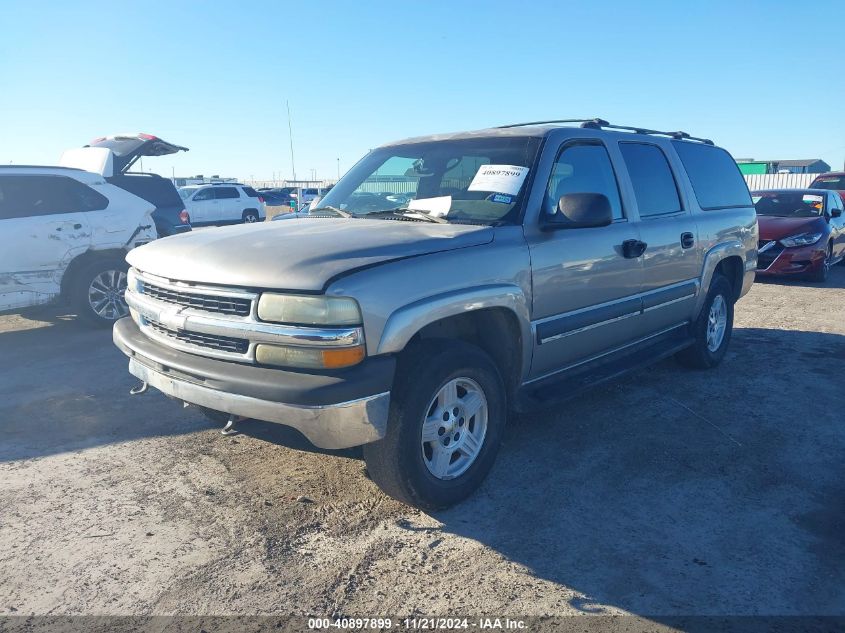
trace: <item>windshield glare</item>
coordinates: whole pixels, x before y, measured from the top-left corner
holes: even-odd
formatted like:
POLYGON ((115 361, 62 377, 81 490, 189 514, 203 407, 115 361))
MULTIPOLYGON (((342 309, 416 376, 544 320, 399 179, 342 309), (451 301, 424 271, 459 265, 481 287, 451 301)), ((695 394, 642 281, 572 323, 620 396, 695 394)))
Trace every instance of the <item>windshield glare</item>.
POLYGON ((363 159, 333 187, 319 203, 319 207, 334 207, 358 216, 397 209, 430 213, 454 222, 466 221, 488 223, 510 222, 516 220, 527 177, 534 164, 540 142, 538 137, 502 137, 441 141, 393 146, 374 150, 363 159))
POLYGON ((824 195, 803 193, 799 192, 754 192, 752 197, 757 215, 784 217, 811 217, 821 215, 823 211, 824 195))

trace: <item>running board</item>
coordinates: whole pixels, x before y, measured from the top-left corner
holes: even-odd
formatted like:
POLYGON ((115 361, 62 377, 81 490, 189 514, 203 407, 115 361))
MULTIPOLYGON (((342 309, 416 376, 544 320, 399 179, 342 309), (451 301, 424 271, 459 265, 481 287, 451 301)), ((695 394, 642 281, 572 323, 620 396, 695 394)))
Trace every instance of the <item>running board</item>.
POLYGON ((573 398, 591 388, 629 373, 646 367, 669 357, 693 344, 694 340, 690 335, 688 327, 680 327, 657 338, 651 339, 625 349, 555 374, 523 386, 515 399, 514 408, 517 412, 522 412, 549 407, 573 398))

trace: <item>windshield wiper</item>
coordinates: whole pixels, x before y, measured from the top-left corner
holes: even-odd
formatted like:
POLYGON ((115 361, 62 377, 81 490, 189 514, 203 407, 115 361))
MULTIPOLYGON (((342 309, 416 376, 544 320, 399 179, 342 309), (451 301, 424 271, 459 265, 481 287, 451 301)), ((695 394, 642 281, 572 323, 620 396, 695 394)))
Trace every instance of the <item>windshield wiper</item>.
POLYGON ((438 223, 448 223, 448 220, 442 217, 433 215, 423 210, 400 207, 398 208, 368 212, 363 215, 368 217, 390 215, 413 218, 438 223))
POLYGON ((354 217, 352 214, 344 210, 335 207, 329 206, 324 206, 322 207, 318 207, 314 209, 309 209, 307 213, 310 214, 322 212, 332 212, 336 214, 341 217, 348 218, 354 217))

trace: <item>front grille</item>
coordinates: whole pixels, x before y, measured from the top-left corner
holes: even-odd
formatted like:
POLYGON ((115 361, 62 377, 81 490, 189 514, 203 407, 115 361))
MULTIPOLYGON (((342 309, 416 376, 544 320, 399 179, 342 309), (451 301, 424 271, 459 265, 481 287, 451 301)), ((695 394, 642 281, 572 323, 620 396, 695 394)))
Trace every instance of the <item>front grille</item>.
POLYGON ((141 283, 141 293, 152 298, 165 302, 208 312, 246 317, 251 313, 251 300, 247 298, 236 298, 175 290, 156 285, 143 279, 141 283))
POLYGON ((174 330, 166 327, 156 321, 148 320, 149 326, 158 334, 183 343, 202 348, 234 353, 239 354, 246 354, 249 347, 249 342, 245 339, 178 330, 174 330))
MULTIPOLYGON (((784 248, 778 241, 772 246, 762 252, 758 250, 757 267, 758 270, 763 270, 767 269, 784 249, 784 248)), ((764 247, 765 245, 770 243, 770 241, 760 241, 758 244, 758 249, 764 247)))

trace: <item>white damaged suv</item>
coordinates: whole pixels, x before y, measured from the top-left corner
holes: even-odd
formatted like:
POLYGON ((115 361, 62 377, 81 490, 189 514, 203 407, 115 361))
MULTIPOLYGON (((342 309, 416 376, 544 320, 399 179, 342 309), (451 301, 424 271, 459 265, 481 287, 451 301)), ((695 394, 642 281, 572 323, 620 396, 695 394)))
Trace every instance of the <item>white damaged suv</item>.
POLYGON ((127 265, 125 259, 128 250, 157 238, 155 225, 151 215, 156 208, 153 204, 117 186, 108 183, 102 175, 76 168, 40 166, 0 166, 0 312, 47 303, 61 297, 67 300, 80 316, 97 325, 108 325, 129 314, 124 298, 127 265))

